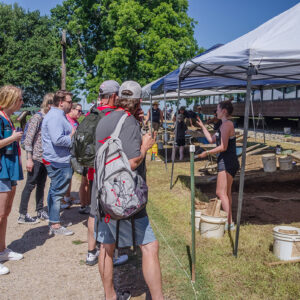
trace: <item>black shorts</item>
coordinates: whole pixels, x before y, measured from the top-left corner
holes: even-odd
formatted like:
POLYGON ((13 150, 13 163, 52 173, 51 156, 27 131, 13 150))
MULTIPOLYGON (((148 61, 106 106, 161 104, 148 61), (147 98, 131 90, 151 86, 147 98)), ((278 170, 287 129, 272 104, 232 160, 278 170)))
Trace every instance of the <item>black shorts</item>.
POLYGON ((239 163, 238 161, 234 161, 230 163, 225 162, 224 159, 220 159, 217 164, 218 172, 225 171, 231 175, 234 178, 239 169, 239 163))
POLYGON ((178 138, 176 141, 176 145, 179 146, 185 146, 185 138, 178 138))

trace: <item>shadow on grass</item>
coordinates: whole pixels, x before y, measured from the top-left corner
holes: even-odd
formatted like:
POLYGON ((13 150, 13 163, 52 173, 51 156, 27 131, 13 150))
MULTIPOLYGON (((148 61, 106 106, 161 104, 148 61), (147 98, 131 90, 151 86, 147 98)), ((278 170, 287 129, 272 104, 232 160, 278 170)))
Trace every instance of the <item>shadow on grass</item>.
POLYGON ((228 234, 230 242, 232 249, 233 254, 234 252, 234 243, 232 235, 232 232, 230 231, 228 231, 228 234))
POLYGON ((127 254, 129 258, 128 261, 124 264, 114 267, 114 272, 113 276, 114 284, 116 291, 120 292, 124 292, 129 291, 132 297, 137 297, 146 294, 146 299, 151 299, 150 293, 148 288, 145 282, 142 270, 142 255, 140 249, 141 248, 137 248, 137 252, 136 256, 130 248, 119 248, 119 255, 127 254))
POLYGON ((189 245, 186 245, 186 249, 189 263, 190 274, 192 277, 192 259, 190 247, 189 245))

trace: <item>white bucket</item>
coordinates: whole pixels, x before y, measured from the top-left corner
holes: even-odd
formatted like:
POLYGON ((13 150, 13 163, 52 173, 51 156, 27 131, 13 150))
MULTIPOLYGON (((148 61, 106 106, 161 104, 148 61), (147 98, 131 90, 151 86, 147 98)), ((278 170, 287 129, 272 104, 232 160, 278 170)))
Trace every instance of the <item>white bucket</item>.
POLYGON ((225 228, 225 224, 227 220, 227 217, 221 216, 222 217, 209 216, 202 214, 201 213, 200 222, 200 233, 203 237, 212 238, 220 238, 224 236, 225 228))
POLYGON ((196 231, 199 231, 200 227, 200 218, 203 210, 195 210, 195 225, 196 231))
POLYGON ((284 134, 291 134, 291 128, 289 127, 284 127, 284 134))
POLYGON ((263 155, 262 156, 262 160, 265 173, 266 172, 275 172, 276 170, 276 158, 275 154, 265 154, 263 155))
POLYGON ((287 226, 276 226, 273 230, 273 239, 274 237, 273 251, 274 255, 278 257, 281 260, 291 260, 300 259, 300 229, 295 227, 287 226), (294 231, 298 233, 288 233, 288 231, 294 231), (281 229, 284 232, 280 232, 281 229))
POLYGON ((201 210, 195 210, 195 227, 198 232, 200 228, 200 221, 201 215, 201 213, 202 215, 201 210))
POLYGON ((290 156, 281 156, 283 157, 279 157, 279 164, 280 170, 291 170, 293 167, 292 161, 292 157, 290 156))

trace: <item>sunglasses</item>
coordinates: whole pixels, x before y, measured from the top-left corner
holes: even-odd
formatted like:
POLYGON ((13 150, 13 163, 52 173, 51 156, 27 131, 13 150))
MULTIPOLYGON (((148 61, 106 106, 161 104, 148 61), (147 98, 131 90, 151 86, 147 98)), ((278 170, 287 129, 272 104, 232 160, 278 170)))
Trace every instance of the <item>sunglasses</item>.
POLYGON ((83 111, 80 109, 74 109, 78 111, 78 113, 82 113, 83 111))

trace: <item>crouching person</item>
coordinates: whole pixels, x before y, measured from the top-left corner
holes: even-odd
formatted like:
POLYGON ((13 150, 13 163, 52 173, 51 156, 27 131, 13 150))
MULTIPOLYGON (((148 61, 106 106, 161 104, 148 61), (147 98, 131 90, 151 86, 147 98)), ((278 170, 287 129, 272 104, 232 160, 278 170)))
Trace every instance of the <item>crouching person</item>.
MULTIPOLYGON (((104 145, 115 129, 122 116, 127 115, 118 136, 122 144, 122 148, 129 162, 131 170, 136 170, 139 175, 145 180, 146 174, 145 161, 146 151, 154 145, 154 140, 149 133, 141 137, 140 125, 134 116, 140 108, 141 88, 137 82, 131 81, 126 81, 121 86, 119 92, 119 97, 116 103, 117 109, 102 119, 98 124, 96 131, 97 150, 104 145)), ((142 265, 144 277, 150 291, 153 300, 163 299, 161 273, 158 254, 159 250, 159 246, 153 232, 147 215, 146 208, 144 208, 134 215, 134 220, 135 236, 132 235, 132 225, 131 220, 120 220, 119 225, 119 231, 118 246, 123 247, 132 246, 134 239, 136 245, 140 246, 142 253, 142 265)), ((119 299, 130 299, 130 292, 121 295, 117 295, 113 285, 113 258, 116 241, 116 231, 117 221, 110 219, 108 223, 104 216, 95 222, 95 234, 97 241, 101 243, 99 259, 99 270, 104 287, 106 300, 119 299)), ((97 201, 97 180, 94 180, 92 195, 92 201, 97 201)), ((130 191, 122 190, 123 194, 130 191)))

